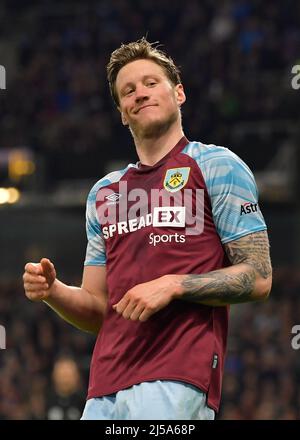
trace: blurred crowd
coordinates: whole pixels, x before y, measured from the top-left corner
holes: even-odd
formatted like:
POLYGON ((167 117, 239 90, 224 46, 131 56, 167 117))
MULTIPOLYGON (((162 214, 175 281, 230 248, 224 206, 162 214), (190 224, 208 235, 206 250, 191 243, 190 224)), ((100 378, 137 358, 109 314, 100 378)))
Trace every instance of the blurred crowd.
POLYGON ((266 303, 257 303, 231 306, 231 318, 230 333, 226 362, 220 418, 237 420, 241 419, 254 420, 300 420, 300 344, 292 341, 295 336, 292 332, 293 326, 300 326, 300 300, 299 296, 300 284, 300 277, 299 270, 285 267, 275 269, 273 286, 270 297, 266 303))
POLYGON ((88 374, 90 358, 94 342, 94 338, 75 329, 52 313, 43 303, 30 304, 25 298, 22 284, 11 283, 0 283, 0 324, 6 327, 6 350, 0 350, 0 419, 8 420, 22 419, 37 420, 79 419, 82 411, 86 395, 88 374))
MULTIPOLYGON (((7 89, 0 92, 0 184, 6 184, 1 173, 1 149, 28 146, 43 163, 43 179, 38 181, 43 191, 50 191, 62 179, 98 179, 105 173, 109 160, 136 161, 130 133, 121 125, 119 115, 109 94, 105 67, 113 50, 124 43, 146 36, 152 42, 158 41, 180 68, 188 100, 183 108, 183 125, 188 139, 227 146, 241 156, 254 171, 263 169, 283 143, 289 139, 299 125, 299 93, 291 88, 291 67, 300 63, 300 2, 296 0, 224 0, 221 4, 212 0, 169 1, 103 0, 83 2, 78 0, 2 0, 0 6, 0 65, 5 65, 7 76, 7 89)), ((90 360, 95 338, 71 327, 60 319, 43 304, 31 304, 25 299, 21 283, 0 281, 0 325, 6 326, 7 348, 0 351, 0 419, 78 419, 84 406, 90 360)), ((249 304, 232 306, 230 332, 220 419, 300 419, 300 352, 291 347, 291 328, 300 323, 300 279, 296 269, 282 268, 276 270, 273 290, 269 301, 264 304, 249 304)), ((78 280, 63 279, 68 282, 78 285, 78 280)))
POLYGON ((298 116, 298 105, 295 92, 291 87, 291 67, 299 61, 300 47, 300 30, 298 20, 300 13, 300 3, 294 0, 279 1, 267 0, 224 0, 221 5, 211 0, 192 0, 185 2, 178 0, 143 1, 133 0, 63 1, 5 0, 0 5, 0 58, 7 60, 7 91, 1 94, 0 119, 0 147, 29 146, 46 160, 46 184, 55 183, 58 179, 78 177, 97 178, 103 174, 107 161, 112 159, 135 160, 135 154, 128 130, 121 125, 119 115, 109 95, 105 67, 113 50, 123 42, 135 40, 146 35, 150 41, 160 41, 162 46, 174 59, 181 69, 188 100, 183 109, 183 117, 186 134, 192 139, 229 146, 251 166, 259 169, 265 165, 287 135, 286 124, 295 122, 298 116))
MULTIPOLYGON (((1 284, 0 307, 1 324, 6 327, 7 339, 7 348, 0 351, 0 419, 28 419, 39 420, 78 419, 83 410, 87 388, 89 365, 95 338, 74 328, 56 316, 45 304, 31 303, 25 298, 21 284, 1 284)), ((244 304, 232 306, 221 410, 217 418, 236 420, 243 419, 252 420, 267 419, 271 420, 286 419, 291 420, 300 418, 300 350, 292 349, 292 327, 300 324, 300 301, 299 297, 300 283, 299 271, 282 268, 275 270, 274 285, 270 298, 266 303, 254 304, 244 304)))

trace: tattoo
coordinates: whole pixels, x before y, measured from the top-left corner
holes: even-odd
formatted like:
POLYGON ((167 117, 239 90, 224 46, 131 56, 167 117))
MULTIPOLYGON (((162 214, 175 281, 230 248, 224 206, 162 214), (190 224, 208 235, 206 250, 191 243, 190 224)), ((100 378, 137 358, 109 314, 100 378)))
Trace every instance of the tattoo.
POLYGON ((221 304, 239 303, 248 301, 254 288, 255 278, 254 270, 251 270, 249 273, 243 272, 237 275, 231 275, 225 274, 222 270, 218 270, 201 275, 188 275, 182 283, 183 287, 188 291, 182 296, 182 299, 190 301, 202 303, 206 300, 214 300, 221 304))
POLYGON ((241 263, 246 263, 252 266, 262 278, 267 279, 271 275, 272 271, 269 250, 269 243, 266 230, 261 232, 253 233, 234 241, 230 242, 225 245, 225 251, 230 261, 233 265, 241 263))
POLYGON ((248 235, 225 245, 225 250, 228 257, 233 266, 242 263, 248 267, 243 266, 242 270, 230 273, 226 272, 226 268, 199 275, 187 275, 182 282, 185 292, 182 296, 182 300, 204 303, 214 303, 217 305, 221 305, 246 302, 251 300, 251 295, 255 287, 255 281, 258 276, 266 279, 271 276, 272 271, 269 253, 269 244, 266 230, 248 235))

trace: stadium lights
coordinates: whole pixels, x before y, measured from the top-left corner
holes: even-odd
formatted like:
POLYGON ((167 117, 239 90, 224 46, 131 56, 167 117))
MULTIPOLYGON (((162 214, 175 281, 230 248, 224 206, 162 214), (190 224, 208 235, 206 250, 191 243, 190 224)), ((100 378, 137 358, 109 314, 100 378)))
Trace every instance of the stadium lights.
POLYGON ((11 187, 7 188, 0 188, 0 205, 7 204, 14 204, 18 202, 20 198, 20 192, 17 188, 11 187))
POLYGON ((14 151, 10 152, 9 156, 8 167, 9 176, 11 180, 15 181, 19 181, 23 176, 30 175, 34 173, 36 168, 34 161, 30 157, 29 152, 25 149, 15 149, 14 151))

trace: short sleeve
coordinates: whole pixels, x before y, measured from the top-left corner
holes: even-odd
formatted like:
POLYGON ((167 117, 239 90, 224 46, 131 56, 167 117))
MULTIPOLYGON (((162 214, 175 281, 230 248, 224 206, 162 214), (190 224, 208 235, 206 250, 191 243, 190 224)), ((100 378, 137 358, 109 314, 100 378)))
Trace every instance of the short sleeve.
POLYGON ((258 200, 258 192, 254 177, 248 166, 237 155, 227 148, 210 144, 204 144, 200 142, 190 142, 182 152, 186 154, 196 161, 204 180, 211 203, 212 214, 215 226, 222 243, 226 243, 252 233, 265 230, 267 229, 264 219, 259 207, 258 200))
POLYGON ((87 245, 86 256, 84 264, 86 266, 90 265, 97 266, 101 266, 106 265, 106 256, 105 243, 102 232, 100 224, 97 217, 96 206, 96 198, 98 186, 94 186, 90 192, 87 199, 86 214, 86 231, 88 243, 87 245))
POLYGON ((266 225, 258 203, 258 192, 254 177, 250 169, 236 154, 225 148, 219 147, 220 149, 205 162, 203 173, 208 192, 211 202, 214 222, 222 243, 226 243, 237 239, 250 233, 266 230, 266 225))

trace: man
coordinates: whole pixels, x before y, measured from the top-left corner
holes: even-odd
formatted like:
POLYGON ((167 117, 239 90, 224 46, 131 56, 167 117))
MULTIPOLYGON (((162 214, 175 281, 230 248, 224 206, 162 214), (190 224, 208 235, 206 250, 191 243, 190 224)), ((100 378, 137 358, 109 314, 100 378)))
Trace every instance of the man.
POLYGON ((80 418, 81 414, 82 402, 81 381, 80 372, 77 364, 73 358, 66 354, 60 356, 55 362, 52 373, 52 379, 53 387, 50 387, 46 401, 46 414, 48 420, 76 420, 80 418))
POLYGON ((144 39, 124 45, 112 53, 107 69, 110 89, 121 116, 122 123, 130 128, 140 161, 123 170, 109 174, 94 185, 87 199, 87 228, 88 244, 81 288, 67 286, 57 279, 54 264, 44 257, 39 264, 28 263, 25 267, 24 282, 26 294, 31 300, 43 300, 65 320, 84 330, 98 333, 91 365, 88 399, 82 419, 212 419, 219 407, 228 322, 228 305, 236 303, 265 300, 271 289, 271 267, 266 226, 258 205, 257 189, 251 171, 236 155, 226 148, 188 141, 183 132, 180 109, 186 99, 178 70, 171 59, 144 39))

